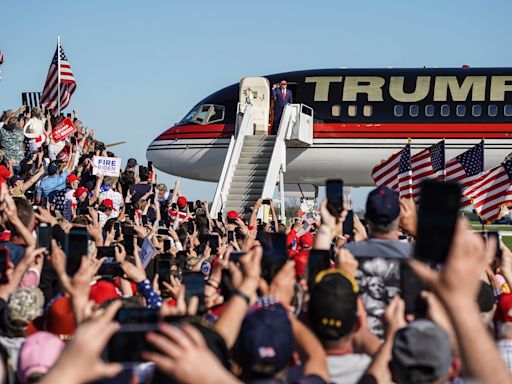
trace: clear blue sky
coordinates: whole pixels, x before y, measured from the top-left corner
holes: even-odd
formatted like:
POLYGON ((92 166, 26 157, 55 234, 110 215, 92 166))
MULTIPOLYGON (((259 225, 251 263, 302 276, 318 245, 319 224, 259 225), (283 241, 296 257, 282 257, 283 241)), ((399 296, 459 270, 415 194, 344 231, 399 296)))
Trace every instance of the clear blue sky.
MULTIPOLYGON (((59 34, 78 83, 71 105, 79 110, 80 116, 106 143, 124 140, 128 143, 114 150, 124 161, 131 156, 145 163, 145 149, 152 139, 183 117, 194 104, 207 95, 248 75, 261 75, 292 70, 337 67, 420 67, 424 66, 457 67, 466 64, 473 66, 508 66, 512 65, 511 32, 512 1, 499 0, 491 2, 467 0, 395 1, 297 1, 163 1, 104 0, 74 1, 20 1, 3 0, 0 28, 0 47, 6 58, 0 83, 0 109, 15 108, 20 104, 22 91, 41 91, 59 34)), ((185 180, 182 184, 186 196, 211 200, 216 185, 185 180)), ((355 192, 356 206, 362 206, 366 192, 365 188, 355 192)))

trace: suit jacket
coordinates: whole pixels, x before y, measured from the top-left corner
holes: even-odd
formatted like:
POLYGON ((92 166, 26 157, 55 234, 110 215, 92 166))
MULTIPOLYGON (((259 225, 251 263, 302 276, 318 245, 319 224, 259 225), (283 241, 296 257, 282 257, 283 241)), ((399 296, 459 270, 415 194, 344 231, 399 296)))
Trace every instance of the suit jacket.
POLYGON ((286 94, 284 99, 283 101, 282 93, 282 89, 279 87, 274 90, 274 100, 275 98, 274 108, 282 110, 286 104, 292 104, 293 102, 292 92, 288 89, 286 90, 286 94))

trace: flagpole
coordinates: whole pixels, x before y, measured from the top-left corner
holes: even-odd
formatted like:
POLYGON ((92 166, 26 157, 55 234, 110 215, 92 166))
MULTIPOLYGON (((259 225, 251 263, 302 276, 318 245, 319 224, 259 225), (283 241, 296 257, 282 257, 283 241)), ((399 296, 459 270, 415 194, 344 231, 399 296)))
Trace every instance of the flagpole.
POLYGON ((58 110, 57 115, 60 115, 61 111, 61 76, 60 65, 61 67, 60 60, 60 35, 58 35, 57 38, 57 57, 58 61, 57 65, 58 83, 57 82, 58 96, 58 110))

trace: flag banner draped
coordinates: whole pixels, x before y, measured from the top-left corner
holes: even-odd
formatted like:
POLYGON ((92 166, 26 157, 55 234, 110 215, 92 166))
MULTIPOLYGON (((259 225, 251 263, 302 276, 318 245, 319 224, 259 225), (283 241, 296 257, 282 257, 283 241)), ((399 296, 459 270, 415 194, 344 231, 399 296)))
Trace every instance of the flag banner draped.
POLYGON ((386 160, 374 167, 372 174, 372 178, 378 186, 385 186, 398 192, 399 192, 400 197, 411 198, 412 196, 412 177, 411 162, 410 145, 406 144, 402 150, 392 155, 386 160))
POLYGON ((41 103, 43 107, 52 111, 52 113, 59 113, 68 105, 73 94, 76 88, 76 84, 74 76, 69 63, 62 47, 59 43, 58 45, 55 54, 52 60, 42 94, 41 103), (60 87, 60 112, 59 109, 59 102, 58 98, 59 92, 58 87, 60 87))
POLYGON ((485 172, 480 179, 471 186, 465 190, 464 194, 468 200, 470 200, 478 214, 484 222, 489 223, 500 218, 501 214, 502 208, 512 205, 512 160, 507 160, 499 165, 485 172))
POLYGON ((445 164, 445 144, 444 140, 436 144, 435 144, 428 148, 423 150, 411 157, 412 179, 412 195, 414 199, 418 199, 420 194, 420 187, 421 181, 428 178, 433 179, 444 180, 445 164))
POLYGON ((484 170, 484 141, 482 140, 481 142, 463 153, 446 162, 445 171, 445 180, 448 181, 457 182, 461 185, 463 197, 460 205, 463 207, 470 206, 471 202, 466 196, 466 190, 479 180, 484 170))

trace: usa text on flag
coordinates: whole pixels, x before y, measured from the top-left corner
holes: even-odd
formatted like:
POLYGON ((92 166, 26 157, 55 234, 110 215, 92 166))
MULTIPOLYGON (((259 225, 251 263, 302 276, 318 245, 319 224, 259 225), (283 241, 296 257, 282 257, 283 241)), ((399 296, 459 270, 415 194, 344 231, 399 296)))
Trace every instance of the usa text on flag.
POLYGON ((408 198, 412 197, 412 178, 411 165, 410 146, 408 143, 401 151, 394 154, 386 160, 374 167, 372 174, 372 178, 378 186, 386 186, 389 188, 399 192, 400 197, 404 197, 408 198))
POLYGON ((59 92, 58 89, 60 85, 60 110, 63 110, 69 103, 70 99, 76 88, 76 83, 69 63, 62 47, 59 43, 49 69, 48 75, 45 83, 41 100, 41 105, 45 108, 50 110, 54 113, 58 112, 59 104, 58 96, 59 92))
POLYGON ((432 178, 442 180, 444 179, 445 159, 445 141, 440 141, 440 142, 416 154, 411 158, 412 176, 412 190, 413 198, 419 198, 420 192, 420 184, 423 179, 432 178))
POLYGON ((484 142, 483 139, 480 143, 454 158, 448 161, 446 165, 445 177, 446 181, 454 181, 459 183, 462 188, 463 197, 461 203, 462 206, 468 206, 472 203, 467 198, 465 194, 466 189, 468 188, 480 178, 482 173, 484 170, 484 142))
POLYGON ((501 209, 512 204, 512 192, 511 188, 512 182, 512 161, 508 160, 485 172, 480 179, 464 192, 465 196, 470 199, 478 215, 486 222, 491 222, 501 217, 501 209))

